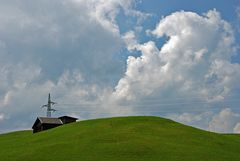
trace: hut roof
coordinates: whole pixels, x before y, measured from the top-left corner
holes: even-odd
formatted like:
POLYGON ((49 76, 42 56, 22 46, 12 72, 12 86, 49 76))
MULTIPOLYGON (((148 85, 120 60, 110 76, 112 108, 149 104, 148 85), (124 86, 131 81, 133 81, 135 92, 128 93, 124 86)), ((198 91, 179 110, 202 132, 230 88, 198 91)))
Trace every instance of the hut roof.
POLYGON ((58 118, 44 117, 38 117, 38 118, 42 124, 63 124, 61 120, 58 118))
POLYGON ((40 122, 42 124, 52 124, 61 125, 64 123, 60 120, 62 119, 57 118, 43 117, 38 117, 32 127, 33 128, 40 122))
POLYGON ((59 117, 59 119, 66 118, 70 118, 76 120, 77 120, 79 119, 74 117, 68 116, 63 116, 59 117))

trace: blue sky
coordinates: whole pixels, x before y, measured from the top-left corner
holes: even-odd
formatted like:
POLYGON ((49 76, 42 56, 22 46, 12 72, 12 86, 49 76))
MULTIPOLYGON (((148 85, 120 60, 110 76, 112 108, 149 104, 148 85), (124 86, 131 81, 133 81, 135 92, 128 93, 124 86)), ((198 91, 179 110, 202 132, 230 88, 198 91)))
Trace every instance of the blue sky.
MULTIPOLYGON (((166 16, 174 12, 183 10, 186 11, 193 11, 199 14, 205 13, 209 10, 215 9, 220 12, 221 15, 224 20, 226 20, 233 25, 234 30, 238 30, 239 26, 239 19, 237 16, 237 9, 239 5, 240 7, 240 2, 236 0, 231 0, 227 2, 222 2, 216 1, 214 0, 209 2, 207 1, 195 1, 185 0, 183 1, 171 0, 167 2, 163 1, 153 1, 155 0, 146 1, 142 0, 144 1, 138 1, 136 5, 136 9, 151 14, 142 24, 142 26, 146 29, 154 29, 156 25, 156 23, 162 16, 166 16)), ((120 32, 125 32, 134 28, 136 26, 132 24, 134 24, 136 20, 129 20, 126 24, 126 22, 123 23, 124 20, 126 20, 127 16, 121 14, 120 13, 118 18, 119 20, 120 32)), ((149 37, 143 32, 139 37, 139 41, 143 42, 149 40, 149 37)), ((238 43, 240 40, 239 34, 236 34, 235 37, 237 40, 238 43)), ((233 61, 238 63, 240 58, 236 56, 234 60, 233 61)), ((161 46, 163 42, 164 41, 158 41, 159 45, 161 46)))
POLYGON ((45 116, 46 111, 40 108, 47 100, 48 93, 52 94, 52 99, 58 103, 55 107, 58 111, 53 114, 54 116, 69 115, 77 117, 81 120, 103 117, 134 115, 154 115, 169 118, 196 127, 211 131, 236 133, 240 133, 240 117, 239 102, 240 90, 239 86, 240 72, 239 36, 240 28, 240 2, 236 0, 224 1, 186 1, 124 0, 95 0, 91 1, 77 0, 58 0, 33 2, 25 0, 21 1, 10 1, 0 0, 0 132, 29 129, 37 116, 45 116))

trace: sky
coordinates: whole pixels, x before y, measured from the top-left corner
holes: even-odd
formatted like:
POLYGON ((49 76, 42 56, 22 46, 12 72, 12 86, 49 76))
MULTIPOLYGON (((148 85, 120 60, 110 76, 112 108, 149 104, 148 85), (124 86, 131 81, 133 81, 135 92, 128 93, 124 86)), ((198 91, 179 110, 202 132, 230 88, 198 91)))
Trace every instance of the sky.
POLYGON ((55 117, 66 115, 74 116, 82 120, 106 117, 140 115, 165 117, 195 127, 210 131, 222 133, 240 133, 240 84, 240 56, 239 52, 240 36, 240 4, 239 0, 219 1, 195 1, 185 0, 181 1, 173 0, 166 1, 146 0, 51 0, 33 1, 27 0, 17 1, 0 0, 0 133, 18 130, 31 129, 33 123, 38 116, 46 116, 46 109, 40 107, 47 103, 48 92, 52 94, 52 101, 57 102, 53 108, 58 110, 51 115, 55 117))

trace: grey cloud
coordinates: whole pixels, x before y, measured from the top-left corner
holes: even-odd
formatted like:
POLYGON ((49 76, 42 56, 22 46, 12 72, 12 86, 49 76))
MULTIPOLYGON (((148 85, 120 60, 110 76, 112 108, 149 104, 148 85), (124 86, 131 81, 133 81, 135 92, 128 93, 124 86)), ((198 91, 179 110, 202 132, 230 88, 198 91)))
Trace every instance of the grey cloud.
MULTIPOLYGON (((193 96, 198 97, 197 101, 202 100, 208 101, 214 99, 218 100, 232 92, 239 78, 239 64, 231 64, 230 60, 231 54, 234 49, 234 40, 231 26, 221 18, 217 11, 211 11, 203 16, 192 13, 174 13, 160 22, 162 30, 158 30, 159 25, 153 33, 157 37, 166 34, 171 38, 160 50, 152 40, 144 44, 139 44, 134 32, 127 32, 124 36, 120 35, 118 23, 115 17, 122 11, 128 16, 137 16, 139 21, 149 15, 133 10, 134 1, 122 0, 115 0, 111 1, 99 0, 88 1, 82 0, 56 0, 50 1, 46 0, 34 2, 30 1, 1 1, 0 9, 0 107, 0 113, 4 116, 1 122, 1 130, 11 126, 8 130, 31 127, 31 123, 37 115, 45 115, 45 112, 39 107, 46 102, 47 93, 52 92, 54 100, 60 103, 55 107, 59 110, 57 114, 72 114, 84 119, 100 116, 131 115, 141 114, 144 106, 152 106, 143 113, 158 114, 162 106, 169 107, 163 102, 158 102, 167 98, 175 99, 172 103, 177 102, 173 109, 180 112, 181 108, 175 108, 178 104, 176 97, 186 97, 191 101, 193 96), (127 61, 117 58, 115 54, 125 47, 124 40, 130 50, 137 49, 143 54, 140 58, 129 57, 127 61), (174 21, 178 25, 182 22, 176 22, 179 16, 186 18, 186 23, 182 24, 181 31, 172 28, 174 21), (188 35, 184 28, 196 30, 195 34, 188 35), (200 41, 203 35, 210 37, 207 42, 200 41), (155 102, 148 102, 148 98, 156 98, 155 102), (188 49, 189 43, 194 43, 192 49, 188 49), (126 62, 128 67, 124 76, 124 70, 126 62), (178 37, 181 41, 174 39, 174 33, 178 37), (216 86, 207 86, 206 83, 212 83, 216 86), (128 98, 129 102, 119 101, 128 98), (205 56, 212 57, 210 62, 205 56), (223 50, 214 50, 219 46, 223 50), (113 87, 118 83, 115 92, 113 87), (198 77, 197 72, 203 73, 198 77), (201 36, 196 40, 195 36, 201 36), (73 102, 73 105, 66 105, 73 102), (150 110, 159 110, 154 112, 150 110), (195 17, 198 21, 194 21, 195 17)), ((198 122, 201 116, 197 117, 186 114, 182 117, 198 122)))
POLYGON ((130 11, 134 11, 132 7, 134 1, 120 0, 122 1, 96 1, 66 0, 54 0, 50 1, 46 0, 34 2, 26 0, 22 1, 7 1, 1 0, 0 13, 0 84, 0 113, 8 117, 7 121, 3 120, 1 123, 1 129, 9 130, 30 127, 32 122, 37 115, 46 115, 40 107, 45 102, 47 93, 51 92, 56 101, 60 103, 58 107, 58 114, 66 114, 70 113, 78 116, 84 118, 96 117, 99 113, 106 113, 106 115, 117 113, 111 106, 102 107, 102 99, 106 99, 114 86, 120 78, 123 72, 125 61, 115 56, 124 46, 123 42, 116 23, 116 17, 121 10, 119 9, 124 7, 124 12, 130 11), (88 103, 98 104, 94 114, 79 113, 80 109, 84 109, 83 104, 90 104, 88 103), (69 103, 74 102, 74 106, 60 104, 69 103))
POLYGON ((240 119, 240 115, 238 112, 234 111, 230 108, 222 108, 221 110, 216 112, 210 111, 198 113, 191 113, 173 114, 167 115, 167 117, 179 122, 189 125, 193 126, 209 131, 220 133, 239 133, 240 119))
POLYGON ((229 133, 238 132, 237 129, 237 123, 239 123, 240 119, 240 114, 232 111, 230 108, 226 108, 222 110, 219 113, 214 115, 210 123, 209 124, 209 130, 216 132, 225 133, 229 133))
POLYGON ((105 28, 95 19, 90 15, 88 9, 83 5, 76 5, 72 2, 62 1, 43 1, 35 3, 28 1, 24 3, 12 3, 2 4, 0 8, 3 8, 1 15, 7 15, 4 17, 0 17, 0 39, 6 45, 7 59, 14 62, 22 62, 26 63, 30 61, 38 65, 42 68, 42 74, 44 74, 51 79, 57 79, 65 69, 74 68, 81 69, 85 76, 86 77, 90 77, 89 80, 94 80, 101 79, 106 81, 106 70, 113 69, 117 71, 111 73, 112 76, 121 73, 121 66, 124 63, 113 59, 113 54, 117 52, 122 45, 120 37, 105 28), (5 14, 6 8, 8 12, 5 14))

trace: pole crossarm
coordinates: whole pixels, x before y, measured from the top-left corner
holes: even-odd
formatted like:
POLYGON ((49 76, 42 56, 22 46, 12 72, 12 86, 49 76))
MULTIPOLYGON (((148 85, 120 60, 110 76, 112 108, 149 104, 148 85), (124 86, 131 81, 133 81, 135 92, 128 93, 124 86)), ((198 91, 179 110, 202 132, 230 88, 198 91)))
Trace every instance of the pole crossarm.
POLYGON ((47 117, 51 117, 51 112, 53 112, 58 111, 54 109, 53 110, 52 105, 58 104, 56 102, 52 102, 51 100, 51 96, 49 92, 48 100, 48 104, 43 105, 42 108, 46 107, 47 109, 47 117))

